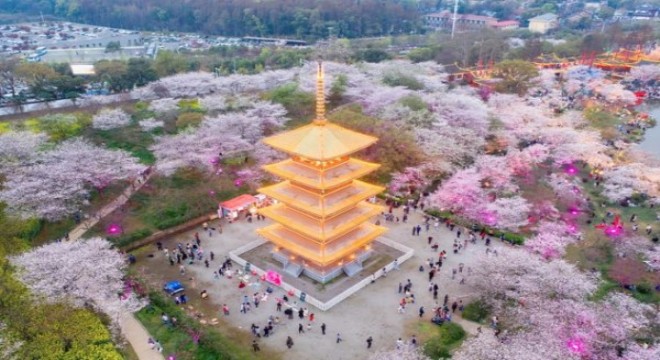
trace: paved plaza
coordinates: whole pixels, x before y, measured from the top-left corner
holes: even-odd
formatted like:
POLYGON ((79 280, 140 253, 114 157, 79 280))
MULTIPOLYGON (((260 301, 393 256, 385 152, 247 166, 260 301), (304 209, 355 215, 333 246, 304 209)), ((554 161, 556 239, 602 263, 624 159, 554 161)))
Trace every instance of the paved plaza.
MULTIPOLYGON (((195 231, 199 233, 206 258, 211 250, 215 255, 215 259, 207 269, 202 261, 185 267, 185 275, 179 275, 179 265, 170 266, 165 256, 153 247, 139 253, 138 263, 150 276, 157 275, 183 281, 189 297, 199 297, 200 290, 207 289, 216 312, 224 303, 230 307, 230 316, 223 316, 217 312, 212 315, 236 328, 249 331, 252 324, 256 324, 262 330, 271 315, 280 317, 281 323, 275 326, 273 335, 259 339, 260 345, 286 354, 286 359, 334 359, 364 359, 373 351, 381 349, 392 349, 399 337, 409 341, 413 333, 417 321, 430 321, 432 310, 435 306, 432 293, 428 291, 428 258, 437 259, 437 254, 443 249, 450 253, 433 281, 439 285, 438 301, 441 305, 445 294, 449 294, 449 303, 462 299, 465 305, 475 292, 471 288, 468 270, 476 254, 484 253, 486 249, 483 241, 479 239, 476 245, 471 243, 457 255, 452 253, 452 247, 456 234, 451 232, 443 225, 435 228, 432 222, 428 233, 423 227, 420 236, 412 236, 412 226, 423 223, 422 213, 412 213, 407 223, 381 222, 390 229, 386 236, 415 250, 414 257, 401 265, 399 270, 389 272, 386 277, 379 279, 326 312, 321 311, 294 298, 290 299, 289 306, 306 308, 315 315, 308 332, 309 316, 301 321, 296 314, 291 321, 281 312, 276 312, 276 298, 281 298, 284 292, 279 288, 255 309, 254 305, 246 315, 238 311, 244 295, 248 295, 251 301, 255 292, 264 293, 266 284, 257 287, 255 283, 239 290, 237 277, 215 279, 213 272, 218 269, 228 252, 257 239, 255 230, 270 223, 266 220, 249 223, 245 219, 229 224, 222 222, 222 234, 218 233, 219 224, 217 219, 208 224, 217 231, 211 231, 211 236, 200 227, 174 237, 163 242, 164 247, 174 249, 177 243, 193 243, 195 231), (405 284, 408 279, 412 280, 416 303, 407 305, 405 313, 401 314, 397 312, 399 302, 404 295, 398 292, 399 283, 405 284), (430 235, 439 243, 438 252, 433 251, 426 241, 430 235), (452 280, 452 268, 458 268, 460 262, 465 264, 465 269, 452 280), (288 351, 285 345, 287 335, 294 339, 294 346, 288 351), (365 340, 370 336, 374 338, 374 347, 367 351, 365 340), (426 315, 420 320, 418 312, 420 306, 424 306, 426 315), (324 322, 327 327, 326 336, 322 335, 320 326, 324 322), (305 334, 298 334, 299 323, 304 325, 305 334), (341 334, 343 342, 336 344, 337 333, 341 334), (425 271, 419 272, 420 265, 424 266, 425 271), (465 277, 465 285, 458 283, 465 277)), ((463 321, 456 313, 454 320, 460 322, 469 333, 475 333, 477 325, 463 321)), ((493 239, 490 249, 504 247, 498 240, 493 239)), ((395 215, 402 216, 402 209, 395 209, 395 215)), ((463 230, 462 240, 468 233, 463 230)), ((365 273, 357 276, 372 276, 365 273)))

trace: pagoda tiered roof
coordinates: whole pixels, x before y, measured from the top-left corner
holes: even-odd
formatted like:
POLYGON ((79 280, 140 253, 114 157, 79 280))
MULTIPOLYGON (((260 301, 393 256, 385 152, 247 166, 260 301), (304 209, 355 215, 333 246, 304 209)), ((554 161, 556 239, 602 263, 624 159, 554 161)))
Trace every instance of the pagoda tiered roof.
POLYGON ((292 159, 288 159, 280 162, 264 166, 263 169, 281 178, 290 180, 311 188, 322 189, 331 189, 348 183, 355 179, 366 175, 378 169, 380 165, 353 158, 349 158, 347 161, 343 162, 336 166, 325 169, 319 170, 292 159))
POLYGON ((374 196, 385 190, 385 188, 357 180, 353 180, 350 184, 328 193, 322 194, 318 194, 298 186, 292 185, 290 181, 284 181, 277 184, 258 189, 260 193, 285 203, 291 207, 314 216, 323 217, 330 217, 344 211, 358 203, 374 196))
POLYGON ((307 215, 281 203, 269 207, 262 210, 261 214, 279 223, 293 231, 297 232, 305 236, 312 238, 316 241, 321 243, 330 241, 379 214, 384 210, 384 207, 365 202, 361 202, 357 206, 353 207, 346 211, 329 218, 323 219, 307 215))
POLYGON ((331 123, 320 124, 315 122, 311 124, 303 126, 293 130, 269 137, 263 140, 264 143, 274 148, 290 154, 300 156, 309 159, 321 161, 329 160, 354 153, 367 147, 375 143, 378 138, 356 132, 331 123))

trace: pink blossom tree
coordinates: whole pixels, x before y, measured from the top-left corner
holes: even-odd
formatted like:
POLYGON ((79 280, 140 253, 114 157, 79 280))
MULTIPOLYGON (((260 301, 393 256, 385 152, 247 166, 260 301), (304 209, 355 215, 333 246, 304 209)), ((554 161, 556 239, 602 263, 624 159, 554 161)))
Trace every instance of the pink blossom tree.
POLYGON ((11 259, 12 264, 18 268, 17 276, 32 292, 50 301, 68 300, 79 306, 90 304, 98 310, 108 315, 113 321, 117 321, 120 314, 135 312, 146 304, 133 293, 126 293, 123 280, 127 263, 123 256, 106 240, 99 238, 78 241, 53 243, 36 248, 11 259))
POLYGON ((392 174, 392 179, 390 182, 389 189, 393 194, 406 196, 423 189, 427 184, 427 180, 423 174, 422 170, 420 168, 412 167, 406 167, 403 171, 392 174))
POLYGON ((577 226, 574 224, 555 221, 543 221, 538 225, 537 234, 526 241, 525 246, 532 251, 547 259, 556 258, 565 254, 565 247, 570 244, 576 242, 579 238, 579 232, 577 226))

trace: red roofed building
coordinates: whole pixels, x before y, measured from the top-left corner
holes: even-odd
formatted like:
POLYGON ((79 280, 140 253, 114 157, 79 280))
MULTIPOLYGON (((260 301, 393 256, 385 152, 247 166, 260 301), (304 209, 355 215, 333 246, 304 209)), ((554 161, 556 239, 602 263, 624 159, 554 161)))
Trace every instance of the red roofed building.
POLYGON ((258 198, 248 194, 244 194, 239 196, 221 203, 220 204, 219 214, 232 220, 239 216, 243 211, 249 211, 249 209, 258 203, 258 198))

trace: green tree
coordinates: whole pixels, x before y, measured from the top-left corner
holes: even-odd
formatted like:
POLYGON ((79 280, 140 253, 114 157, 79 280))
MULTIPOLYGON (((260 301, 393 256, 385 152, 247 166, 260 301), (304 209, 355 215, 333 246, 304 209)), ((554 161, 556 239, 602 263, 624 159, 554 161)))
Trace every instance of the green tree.
POLYGON ((389 54, 385 50, 374 48, 369 48, 359 52, 355 55, 359 61, 363 61, 373 63, 378 63, 382 61, 387 60, 391 58, 389 54))
POLYGON ((105 50, 106 53, 116 52, 121 50, 121 46, 119 41, 111 41, 107 43, 105 50))
POLYGON ((163 77, 183 72, 190 70, 189 64, 187 60, 186 56, 169 51, 159 51, 157 58, 154 62, 153 67, 159 77, 163 77))
POLYGON ((128 61, 126 78, 129 83, 133 86, 143 86, 149 83, 158 79, 158 75, 154 69, 150 60, 138 58, 133 58, 128 61))
POLYGON ((496 64, 494 71, 494 76, 501 79, 496 85, 496 90, 508 93, 515 93, 521 96, 527 91, 531 84, 532 79, 538 76, 538 71, 535 65, 529 62, 520 60, 507 60, 496 64))
POLYGON ((120 60, 101 60, 94 65, 95 67, 97 81, 107 84, 110 90, 114 92, 120 92, 132 88, 133 84, 128 76, 128 66, 127 62, 120 60))
POLYGON ((26 62, 18 65, 16 69, 16 73, 20 79, 27 83, 33 95, 38 98, 49 100, 56 98, 57 89, 52 82, 60 76, 54 69, 46 64, 40 63, 30 63, 26 62))

